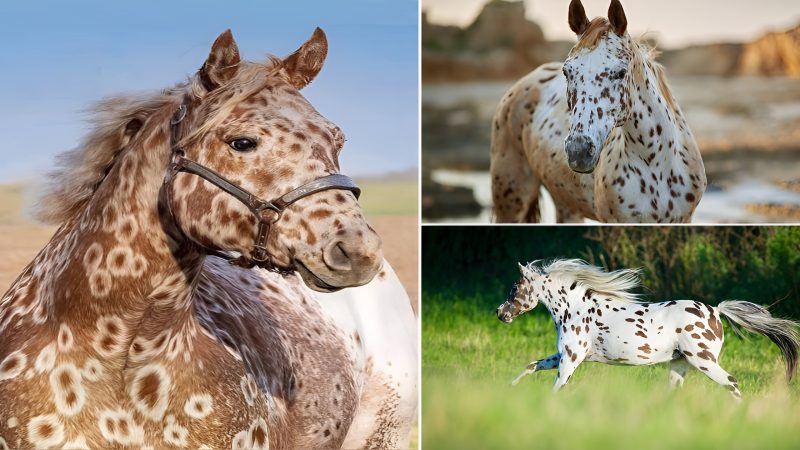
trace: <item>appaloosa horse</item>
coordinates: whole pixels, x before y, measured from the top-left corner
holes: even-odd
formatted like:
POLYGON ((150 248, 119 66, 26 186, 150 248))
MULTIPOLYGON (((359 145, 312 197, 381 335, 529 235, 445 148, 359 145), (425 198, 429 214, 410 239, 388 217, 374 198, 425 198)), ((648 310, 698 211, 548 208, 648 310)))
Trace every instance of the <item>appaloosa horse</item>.
POLYGON ((715 307, 689 300, 648 303, 638 301, 638 297, 629 291, 639 285, 638 270, 625 270, 608 272, 579 260, 557 260, 549 264, 519 264, 521 277, 514 285, 507 299, 497 310, 497 318, 507 323, 541 303, 547 308, 557 328, 557 353, 533 362, 511 383, 516 384, 522 377, 540 370, 558 369, 554 390, 558 390, 566 384, 577 367, 584 361, 629 365, 645 365, 670 362, 670 384, 674 387, 682 385, 685 374, 690 367, 695 367, 715 382, 726 387, 737 400, 741 397, 736 379, 721 367, 718 360, 724 339, 721 317, 725 316, 734 323, 750 331, 765 335, 779 347, 786 362, 787 377, 790 381, 797 367, 800 342, 797 322, 772 317, 767 310, 753 303, 742 301, 724 301, 715 307))
POLYGON ((416 345, 415 322, 406 294, 382 257, 380 239, 365 221, 356 200, 360 192, 351 179, 339 174, 338 155, 345 141, 340 129, 320 115, 298 91, 316 77, 328 52, 325 34, 320 29, 292 55, 260 64, 242 61, 230 30, 219 36, 201 70, 186 83, 148 97, 111 99, 100 105, 95 129, 78 149, 67 155, 39 209, 41 218, 61 226, 0 301, 0 448, 168 448, 242 448, 405 447, 416 408, 416 345), (319 296, 308 288, 327 293, 368 283, 364 287, 319 296))
POLYGON ((579 0, 571 0, 568 23, 579 39, 565 62, 544 64, 520 80, 505 94, 498 107, 493 121, 491 155, 491 175, 494 215, 497 222, 537 222, 541 221, 539 203, 540 186, 546 188, 555 202, 558 222, 592 219, 604 222, 689 222, 706 186, 705 170, 696 142, 669 88, 662 67, 653 60, 653 50, 633 40, 626 31, 627 23, 621 3, 612 0, 607 19, 599 18, 589 21, 579 0))

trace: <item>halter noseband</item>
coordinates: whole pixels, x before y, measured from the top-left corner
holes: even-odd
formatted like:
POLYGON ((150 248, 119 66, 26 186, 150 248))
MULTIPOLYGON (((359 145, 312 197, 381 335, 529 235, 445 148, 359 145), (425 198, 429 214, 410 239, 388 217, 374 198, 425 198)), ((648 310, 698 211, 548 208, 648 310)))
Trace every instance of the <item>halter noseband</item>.
MULTIPOLYGON (((164 180, 164 188, 170 188, 177 173, 184 172, 199 176, 227 193, 245 205, 255 216, 258 226, 253 248, 250 258, 242 255, 238 257, 198 244, 205 248, 208 253, 228 260, 233 264, 248 268, 258 265, 274 269, 268 262, 269 256, 267 246, 271 225, 279 220, 283 212, 292 204, 305 197, 327 190, 333 189, 351 191, 358 200, 361 190, 350 177, 340 174, 334 174, 318 178, 274 199, 267 201, 261 199, 213 170, 185 157, 185 149, 179 145, 178 126, 186 118, 188 107, 186 98, 170 120, 172 160, 164 180)), ((175 221, 169 193, 165 191, 167 208, 173 222, 175 221)))

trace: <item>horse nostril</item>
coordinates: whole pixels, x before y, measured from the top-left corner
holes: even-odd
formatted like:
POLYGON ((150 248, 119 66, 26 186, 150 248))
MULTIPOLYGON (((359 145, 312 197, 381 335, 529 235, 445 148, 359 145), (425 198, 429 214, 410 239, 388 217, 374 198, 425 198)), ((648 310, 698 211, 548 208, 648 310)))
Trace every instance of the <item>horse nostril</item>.
POLYGON ((323 260, 326 266, 333 271, 350 271, 352 267, 351 259, 345 250, 343 242, 339 241, 334 241, 326 247, 323 253, 323 260))

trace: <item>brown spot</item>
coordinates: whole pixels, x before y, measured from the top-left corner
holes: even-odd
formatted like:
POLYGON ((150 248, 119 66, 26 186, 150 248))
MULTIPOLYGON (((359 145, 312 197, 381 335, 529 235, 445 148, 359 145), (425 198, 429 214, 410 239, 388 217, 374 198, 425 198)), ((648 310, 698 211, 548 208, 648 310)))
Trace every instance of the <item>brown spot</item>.
POLYGON ((155 373, 149 373, 140 379, 138 388, 139 398, 152 409, 155 406, 158 400, 158 391, 161 381, 159 375, 155 373))
POLYGON ((714 333, 710 330, 706 330, 702 333, 701 333, 703 337, 705 337, 707 340, 712 341, 716 339, 714 333))
POLYGON ((651 353, 651 349, 649 345, 649 344, 646 343, 637 349, 645 353, 651 353))
POLYGON ((688 307, 684 309, 686 311, 701 318, 705 318, 704 314, 700 309, 692 307, 688 307))
POLYGON ((692 338, 696 339, 700 339, 700 335, 696 333, 692 333, 691 336, 692 338))
POLYGON ((20 357, 13 357, 8 359, 1 365, 0 366, 0 371, 5 372, 11 371, 12 369, 16 368, 20 361, 20 357))
POLYGON ((712 362, 716 362, 716 358, 715 357, 712 353, 707 350, 703 350, 703 351, 697 353, 697 357, 707 360, 711 360, 712 362))
POLYGON ((716 317, 712 315, 709 320, 709 326, 712 331, 713 331, 717 338, 722 339, 723 337, 723 331, 722 324, 716 317))
POLYGON ((640 330, 635 333, 636 336, 639 336, 643 338, 647 338, 646 334, 640 330))
POLYGON ((696 201, 695 200, 695 197, 693 193, 689 192, 687 192, 685 196, 686 200, 692 202, 696 201))
POLYGON ((52 425, 48 424, 44 423, 46 424, 40 424, 39 429, 39 435, 44 438, 49 438, 54 432, 52 425))
POLYGON ((705 329, 705 325, 701 322, 697 321, 699 322, 695 322, 695 326, 696 326, 701 329, 705 329))
POLYGON ((253 441, 256 445, 260 447, 263 446, 266 441, 266 435, 264 431, 261 426, 257 426, 253 431, 253 441))
POLYGON ((68 372, 64 371, 60 374, 59 380, 61 385, 61 386, 65 388, 69 387, 72 383, 72 381, 71 377, 68 372))
POLYGON ((694 329, 694 325, 690 324, 688 325, 685 326, 687 327, 683 328, 688 332, 692 331, 694 329))

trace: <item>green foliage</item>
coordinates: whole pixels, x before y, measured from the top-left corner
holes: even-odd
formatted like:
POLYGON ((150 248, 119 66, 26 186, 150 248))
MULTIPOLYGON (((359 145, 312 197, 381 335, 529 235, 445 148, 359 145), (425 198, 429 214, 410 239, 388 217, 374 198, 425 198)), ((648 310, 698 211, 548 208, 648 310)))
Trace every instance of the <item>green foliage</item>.
MULTIPOLYGON (((778 315, 800 318, 800 228, 796 227, 577 227, 449 227, 425 228, 423 234, 423 292, 451 291, 460 295, 482 294, 494 303, 505 295, 518 274, 517 263, 538 259, 565 258, 581 258, 609 269, 641 267, 645 298, 656 301, 675 299, 693 299, 711 304, 730 299, 740 299, 762 304, 775 304, 771 310, 778 315)), ((481 306, 492 307, 497 304, 487 304, 481 306)))
POLYGON ((672 393, 668 388, 668 369, 666 365, 631 367, 586 363, 580 366, 565 389, 555 395, 550 392, 556 372, 542 371, 526 377, 514 388, 509 384, 530 361, 554 354, 556 334, 549 316, 537 309, 508 325, 496 319, 493 308, 501 301, 496 295, 456 294, 453 288, 433 293, 423 293, 422 311, 423 355, 422 448, 487 449, 535 448, 692 449, 797 448, 797 432, 800 427, 800 383, 794 381, 787 388, 778 349, 767 338, 756 336, 746 340, 735 337, 726 326, 726 340, 720 362, 732 374, 738 378, 744 399, 742 405, 736 405, 726 390, 693 369, 689 372, 683 389, 672 393))

